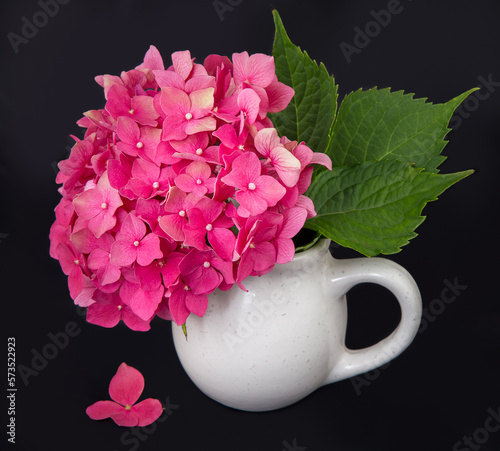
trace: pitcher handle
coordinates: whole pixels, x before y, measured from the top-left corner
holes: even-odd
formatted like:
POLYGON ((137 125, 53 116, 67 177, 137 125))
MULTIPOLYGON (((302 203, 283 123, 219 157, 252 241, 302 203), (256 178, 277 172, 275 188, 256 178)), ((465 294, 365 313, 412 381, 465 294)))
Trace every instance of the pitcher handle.
POLYGON ((325 385, 330 383, 348 378, 374 369, 383 365, 396 357, 406 349, 414 338, 419 328, 422 310, 421 295, 413 278, 403 267, 392 261, 381 258, 356 258, 342 260, 342 273, 331 278, 330 286, 345 293, 359 283, 373 283, 383 286, 392 292, 397 299, 401 308, 401 319, 399 324, 391 334, 376 344, 359 350, 352 350, 344 346, 343 352, 326 380, 325 385))

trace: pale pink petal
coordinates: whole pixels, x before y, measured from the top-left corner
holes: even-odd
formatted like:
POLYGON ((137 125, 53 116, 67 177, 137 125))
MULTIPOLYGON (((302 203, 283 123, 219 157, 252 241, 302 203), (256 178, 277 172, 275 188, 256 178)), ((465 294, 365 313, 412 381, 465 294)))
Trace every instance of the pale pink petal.
POLYGON ((283 147, 279 146, 272 149, 269 156, 274 167, 279 177, 287 187, 292 187, 298 183, 301 171, 301 165, 299 160, 289 151, 283 147))
POLYGON ((280 139, 275 128, 265 128, 258 131, 254 139, 254 144, 257 151, 265 157, 268 158, 273 148, 280 146, 280 139))
POLYGON ((153 72, 155 76, 156 81, 160 87, 171 87, 179 89, 184 91, 185 85, 184 79, 177 73, 173 71, 165 70, 154 70, 153 72))
POLYGON ((212 117, 204 117, 199 119, 192 119, 185 123, 185 131, 187 135, 192 135, 196 133, 199 133, 208 131, 212 131, 216 129, 216 119, 212 117))
POLYGON ((191 112, 196 120, 201 117, 206 115, 208 111, 212 109, 214 105, 214 88, 206 88, 196 91, 192 92, 189 96, 191 103, 191 112))
POLYGON ((186 51, 180 51, 174 52, 171 56, 174 68, 176 73, 177 73, 185 80, 188 78, 193 68, 193 64, 190 53, 187 49, 186 51))

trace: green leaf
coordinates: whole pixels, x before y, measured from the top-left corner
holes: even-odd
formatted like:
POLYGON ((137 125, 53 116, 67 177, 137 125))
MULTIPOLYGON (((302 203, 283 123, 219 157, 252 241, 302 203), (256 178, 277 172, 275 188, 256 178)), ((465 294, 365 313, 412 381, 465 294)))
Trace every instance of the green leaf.
POLYGON ((337 89, 334 78, 328 72, 323 64, 318 64, 299 48, 291 42, 285 30, 278 12, 273 10, 274 21, 276 29, 273 52, 278 80, 294 89, 295 94, 287 108, 281 112, 269 115, 280 135, 299 142, 304 141, 313 151, 325 152, 329 144, 337 106, 337 89))
POLYGON ((307 194, 314 202, 317 216, 308 219, 305 226, 344 246, 352 248, 368 256, 396 253, 417 234, 413 231, 426 218, 420 215, 427 202, 435 200, 447 188, 474 171, 467 171, 451 174, 439 174, 426 172, 407 163, 395 161, 365 162, 353 167, 334 167, 333 171, 324 171, 314 181, 307 194))
POLYGON ((366 161, 390 159, 411 163, 430 172, 438 172, 437 168, 446 158, 441 153, 447 142, 444 138, 449 131, 448 124, 454 111, 465 98, 478 88, 472 89, 444 104, 433 104, 422 99, 414 99, 412 94, 405 94, 401 91, 392 92, 388 89, 373 89, 365 91, 359 90, 346 96, 341 105, 333 128, 332 137, 327 153, 332 160, 334 166, 352 166, 366 161))

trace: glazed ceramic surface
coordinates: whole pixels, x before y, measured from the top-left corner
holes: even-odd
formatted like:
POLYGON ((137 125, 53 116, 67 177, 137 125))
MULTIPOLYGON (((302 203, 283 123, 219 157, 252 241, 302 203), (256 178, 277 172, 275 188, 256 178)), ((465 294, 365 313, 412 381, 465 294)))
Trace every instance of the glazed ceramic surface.
POLYGON ((180 327, 173 323, 173 334, 176 351, 185 370, 194 383, 208 396, 225 405, 246 411, 263 411, 277 409, 295 403, 320 387, 373 369, 384 364, 399 355, 412 341, 419 327, 421 314, 421 297, 413 278, 404 268, 389 260, 380 258, 334 259, 329 252, 329 240, 322 240, 312 248, 296 255, 292 262, 276 266, 271 272, 261 277, 249 277, 243 282, 249 292, 245 292, 236 286, 225 292, 218 290, 209 296, 209 305, 204 317, 190 316, 187 322, 188 337, 187 341, 180 327), (349 289, 362 282, 370 282, 384 286, 394 294, 401 306, 401 321, 395 330, 387 337, 373 346, 359 350, 349 350, 345 345, 347 318, 346 294, 349 289))

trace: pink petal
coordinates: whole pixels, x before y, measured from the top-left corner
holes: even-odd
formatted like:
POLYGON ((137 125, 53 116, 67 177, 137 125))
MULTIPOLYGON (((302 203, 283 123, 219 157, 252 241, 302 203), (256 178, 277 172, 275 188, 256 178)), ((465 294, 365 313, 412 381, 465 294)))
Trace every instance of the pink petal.
POLYGON ((184 91, 185 85, 184 79, 177 73, 173 71, 167 70, 154 70, 153 72, 155 76, 157 82, 160 87, 171 87, 179 89, 184 91))
POLYGON ((281 145, 279 137, 275 128, 265 128, 258 131, 254 139, 254 144, 259 153, 268 158, 270 153, 272 149, 281 145))
POLYGON ((125 363, 122 363, 118 369, 117 372, 110 382, 109 391, 110 397, 115 401, 125 406, 129 405, 132 406, 139 398, 144 388, 144 378, 140 372, 134 368, 129 366, 125 363))
POLYGON ((146 53, 144 59, 144 66, 152 70, 164 70, 164 64, 160 53, 155 46, 151 45, 149 49, 146 53))
POLYGON ((186 306, 190 311, 196 315, 201 317, 205 314, 208 304, 208 298, 206 294, 201 294, 197 295, 191 290, 186 291, 186 306))
POLYGON ((184 117, 186 113, 190 112, 191 106, 191 102, 190 97, 183 91, 179 89, 175 88, 165 87, 167 88, 162 88, 160 96, 160 104, 162 109, 166 116, 184 117))
POLYGON ((146 426, 152 423, 158 419, 161 415, 163 411, 163 407, 159 400, 155 399, 148 398, 133 406, 132 410, 135 414, 139 420, 138 425, 140 427, 146 426))
POLYGON ((286 238, 280 238, 276 240, 277 250, 276 263, 281 264, 287 263, 292 261, 294 257, 295 251, 295 247, 292 239, 286 238))
POLYGON ((106 304, 99 302, 95 302, 89 306, 86 318, 89 323, 101 326, 101 327, 110 328, 115 327, 119 322, 121 317, 121 313, 118 305, 114 304, 106 304))
POLYGON ((301 171, 301 165, 299 160, 289 151, 283 147, 279 146, 272 149, 269 156, 278 175, 283 182, 288 187, 292 187, 298 183, 301 171))
POLYGON ((113 244, 111 248, 111 257, 110 261, 113 265, 121 267, 124 266, 130 266, 137 258, 137 248, 134 244, 129 241, 121 240, 117 240, 113 244))
POLYGON ((280 238, 291 238, 295 236, 302 228, 304 224, 307 217, 307 212, 302 208, 298 208, 294 207, 283 211, 283 225, 280 231, 280 238))
POLYGON ((246 120, 249 124, 253 124, 255 121, 259 112, 260 104, 260 99, 256 92, 252 89, 247 88, 242 90, 238 96, 237 102, 239 109, 246 112, 246 120))
POLYGON ((192 119, 185 124, 185 131, 187 135, 192 135, 198 133, 209 131, 212 131, 216 129, 216 122, 215 118, 209 117, 204 117, 199 119, 192 119))
POLYGON ((131 213, 127 217, 123 223, 120 231, 117 235, 116 239, 127 240, 131 242, 138 241, 142 239, 146 233, 146 227, 143 221, 131 213))
POLYGON ((169 308, 172 315, 177 325, 179 326, 185 323, 190 313, 185 303, 186 295, 186 291, 183 287, 173 292, 169 299, 169 308))
POLYGON ((247 65, 247 76, 250 83, 265 88, 274 80, 275 74, 274 57, 259 53, 251 55, 247 65))
POLYGON ((137 262, 139 265, 146 266, 153 262, 153 260, 162 258, 163 255, 160 249, 160 243, 158 235, 150 233, 144 237, 137 248, 137 262))
POLYGON ((145 291, 142 289, 137 290, 130 300, 130 307, 133 312, 143 320, 146 321, 150 320, 154 314, 158 306, 162 299, 164 291, 164 287, 160 286, 159 288, 153 291, 145 291))
POLYGON ((186 120, 184 116, 178 115, 176 116, 172 115, 170 116, 166 116, 163 123, 162 138, 163 141, 178 140, 182 140, 186 138, 187 134, 185 130, 186 126, 186 120))
POLYGON ((193 64, 190 52, 186 50, 187 51, 180 51, 174 52, 171 56, 174 68, 176 73, 177 73, 185 80, 187 79, 193 68, 193 64))
POLYGON ((139 418, 130 410, 123 409, 110 417, 117 425, 125 427, 134 427, 138 425, 139 418))
POLYGON ((313 157, 311 161, 311 164, 320 164, 324 166, 330 170, 332 170, 332 162, 329 156, 323 153, 319 152, 313 152, 313 157))
POLYGON ((282 111, 287 107, 296 92, 290 87, 276 80, 266 87, 266 91, 268 96, 269 101, 268 112, 271 113, 276 113, 282 111))
POLYGON ((117 127, 116 131, 119 138, 123 141, 131 144, 136 145, 140 138, 140 132, 139 127, 136 122, 132 119, 125 116, 120 116, 117 121, 117 127))
POLYGON ((196 120, 197 119, 205 115, 213 108, 214 104, 214 88, 206 88, 196 91, 192 92, 189 96, 191 103, 191 112, 196 120))
POLYGON ((211 245, 218 256, 225 260, 232 260, 233 254, 235 246, 236 238, 234 234, 231 230, 223 228, 215 228, 210 232, 208 234, 208 239, 211 245))
POLYGON ((108 418, 121 412, 125 408, 115 402, 107 400, 108 401, 99 401, 86 408, 86 412, 89 417, 94 420, 100 420, 108 418))
POLYGON ((134 314, 130 308, 124 307, 122 311, 122 319, 126 326, 135 331, 146 331, 150 330, 150 322, 148 319, 147 321, 143 320, 138 316, 134 314))

